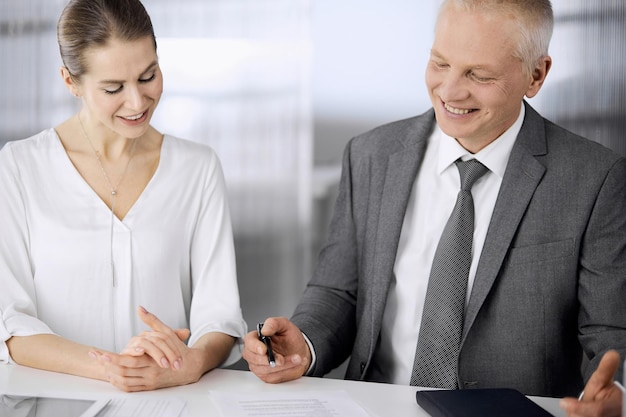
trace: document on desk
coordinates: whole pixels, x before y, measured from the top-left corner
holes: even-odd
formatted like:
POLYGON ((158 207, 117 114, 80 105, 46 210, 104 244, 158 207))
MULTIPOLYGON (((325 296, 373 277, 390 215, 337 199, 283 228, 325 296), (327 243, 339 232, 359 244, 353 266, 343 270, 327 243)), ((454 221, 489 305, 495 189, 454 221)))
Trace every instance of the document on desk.
POLYGON ((186 401, 175 398, 119 398, 95 400, 64 398, 33 397, 6 395, 0 394, 0 417, 15 417, 34 416, 49 417, 53 416, 72 417, 187 417, 186 401))
POLYGON ((211 391, 210 395, 222 413, 224 417, 335 417, 370 417, 368 413, 344 391, 318 391, 249 393, 218 391, 211 391))
POLYGON ((111 399, 104 409, 97 414, 97 417, 118 417, 122 416, 127 417, 182 417, 187 415, 186 401, 175 398, 162 398, 158 399, 153 397, 149 398, 124 398, 120 397, 111 399))

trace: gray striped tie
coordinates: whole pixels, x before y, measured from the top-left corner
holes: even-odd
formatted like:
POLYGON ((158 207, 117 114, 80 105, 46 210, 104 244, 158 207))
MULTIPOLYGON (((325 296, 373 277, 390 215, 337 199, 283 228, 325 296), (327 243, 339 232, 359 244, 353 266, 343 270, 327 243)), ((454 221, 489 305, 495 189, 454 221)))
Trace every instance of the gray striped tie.
POLYGON ((457 388, 457 364, 463 324, 468 275, 471 263, 474 225, 474 206, 471 191, 474 182, 489 170, 474 158, 468 161, 457 160, 456 164, 461 178, 461 185, 456 204, 446 224, 435 253, 429 280, 410 384, 414 386, 436 387, 452 389, 457 388))

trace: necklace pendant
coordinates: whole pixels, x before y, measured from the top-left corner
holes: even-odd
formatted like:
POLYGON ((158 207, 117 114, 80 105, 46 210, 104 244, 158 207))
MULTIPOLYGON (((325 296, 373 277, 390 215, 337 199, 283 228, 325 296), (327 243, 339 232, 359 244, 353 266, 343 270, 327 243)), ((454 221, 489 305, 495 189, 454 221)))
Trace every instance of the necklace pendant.
POLYGON ((110 180, 109 176, 106 171, 103 165, 100 157, 100 153, 93 145, 83 125, 80 113, 77 115, 84 137, 93 151, 99 166, 101 170, 103 175, 107 182, 110 188, 112 197, 115 197, 118 194, 116 190, 119 186, 125 175, 128 170, 131 161, 134 155, 135 147, 137 142, 136 137, 133 141, 132 146, 130 150, 129 158, 127 162, 124 170, 119 178, 115 187, 113 185, 110 180))

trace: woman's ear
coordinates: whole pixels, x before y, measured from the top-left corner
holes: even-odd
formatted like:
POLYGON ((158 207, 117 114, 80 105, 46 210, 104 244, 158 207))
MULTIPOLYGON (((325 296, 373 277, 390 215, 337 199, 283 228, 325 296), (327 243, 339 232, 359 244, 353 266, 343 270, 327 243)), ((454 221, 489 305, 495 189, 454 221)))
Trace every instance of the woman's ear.
POLYGON ((64 83, 68 89, 71 94, 76 97, 80 97, 80 90, 78 86, 72 77, 68 69, 64 66, 63 65, 60 69, 60 73, 64 83))

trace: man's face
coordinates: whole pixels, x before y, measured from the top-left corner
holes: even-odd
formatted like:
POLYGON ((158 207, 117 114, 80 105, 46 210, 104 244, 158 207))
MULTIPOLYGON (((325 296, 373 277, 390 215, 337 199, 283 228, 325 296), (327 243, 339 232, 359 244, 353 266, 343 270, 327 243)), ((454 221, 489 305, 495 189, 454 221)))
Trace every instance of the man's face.
POLYGON ((514 56, 518 33, 514 17, 501 14, 463 11, 449 4, 441 11, 437 24, 430 58, 426 72, 426 83, 439 126, 446 134, 457 139, 461 145, 471 152, 475 153, 496 139, 516 121, 524 95, 533 96, 540 89, 534 85, 532 75, 523 73, 522 61, 514 56))

